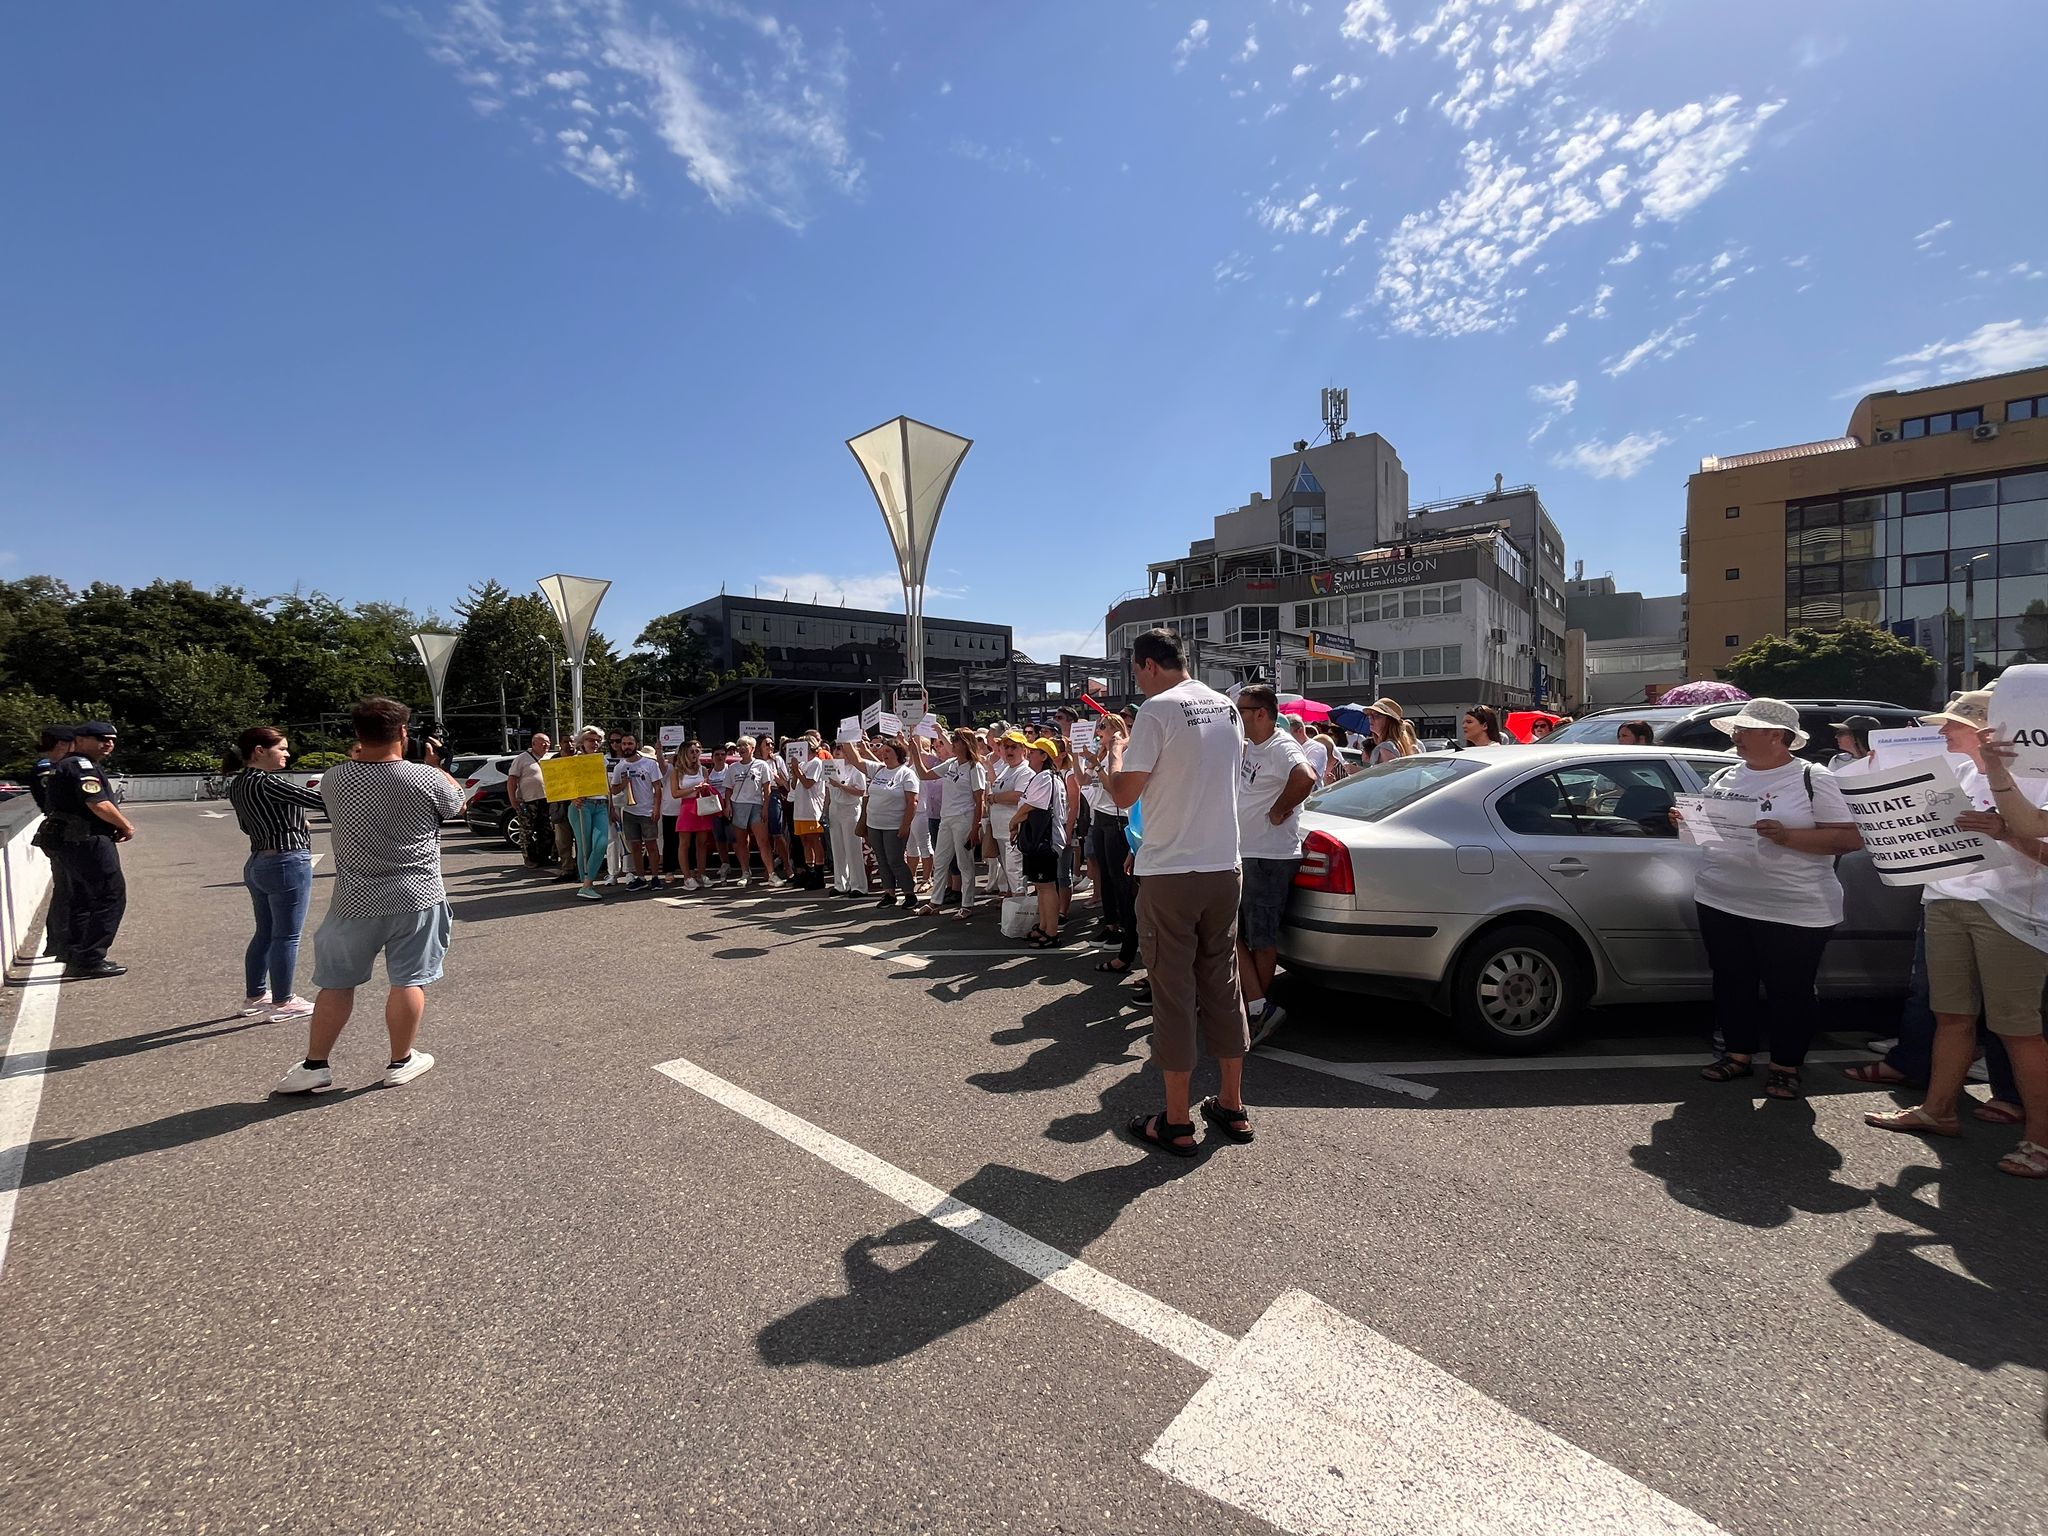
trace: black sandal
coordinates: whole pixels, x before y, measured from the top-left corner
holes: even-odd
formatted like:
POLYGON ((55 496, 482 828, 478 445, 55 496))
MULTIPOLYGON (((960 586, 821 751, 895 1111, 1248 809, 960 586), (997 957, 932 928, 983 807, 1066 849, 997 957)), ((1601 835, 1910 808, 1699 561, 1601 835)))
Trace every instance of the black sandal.
POLYGON ((1136 1117, 1129 1122, 1127 1130, 1136 1139, 1152 1147, 1182 1158, 1191 1158, 1197 1156, 1200 1148, 1194 1144, 1184 1147, 1178 1144, 1178 1138, 1186 1138, 1192 1142, 1195 1128, 1192 1123, 1176 1123, 1167 1121, 1162 1113, 1136 1117))
POLYGON ((1753 1075, 1754 1068, 1751 1062, 1737 1060, 1730 1055, 1723 1054, 1713 1063, 1701 1071, 1700 1076, 1707 1081, 1721 1083, 1753 1075))
POLYGON ((1204 1099, 1198 1107, 1203 1119, 1220 1134, 1236 1143, 1251 1143, 1256 1137, 1245 1109, 1232 1110, 1222 1106, 1215 1097, 1204 1099))
POLYGON ((1114 956, 1096 964, 1093 968, 1096 972, 1122 975, 1132 969, 1131 963, 1126 961, 1120 956, 1114 956))
POLYGON ((1773 1068, 1768 1071, 1764 1093, 1766 1097, 1783 1100, 1796 1100, 1805 1096, 1799 1072, 1773 1068))
POLYGON ((1139 1003, 1149 1005, 1153 1000, 1152 987, 1148 977, 1131 984, 1129 989, 1132 994, 1133 1000, 1139 1003))
POLYGON ((1046 949, 1058 946, 1061 942, 1058 935, 1045 932, 1042 928, 1035 926, 1026 937, 1027 946, 1036 949, 1046 949))

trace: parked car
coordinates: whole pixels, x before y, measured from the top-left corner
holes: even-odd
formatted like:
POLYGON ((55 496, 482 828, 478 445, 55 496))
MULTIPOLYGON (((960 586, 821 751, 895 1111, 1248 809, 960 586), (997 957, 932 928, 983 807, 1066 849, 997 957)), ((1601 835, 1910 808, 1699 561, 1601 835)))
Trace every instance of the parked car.
POLYGON ((29 793, 28 786, 24 784, 9 780, 0 780, 0 803, 8 800, 29 793))
MULTIPOLYGON (((1588 1005, 1707 999, 1712 986, 1692 901, 1699 850, 1678 838, 1668 816, 1675 794, 1694 792, 1731 756, 1685 749, 1545 744, 1415 756, 1369 768, 1311 797, 1303 814, 1305 855, 1282 930, 1280 952, 1290 970, 1335 988, 1416 999, 1447 1015, 1464 1038, 1495 1053, 1535 1053, 1559 1042, 1588 1005)), ((1880 883, 1865 852, 1840 858, 1846 921, 1826 952, 1819 985, 1833 996, 1892 996, 1906 991, 1921 892, 1880 883)))
MULTIPOLYGON (((1546 744, 1614 744, 1619 726, 1625 721, 1642 720, 1650 724, 1657 745, 1729 751, 1729 738, 1712 724, 1713 720, 1741 712, 1740 701, 1707 705, 1622 707, 1601 710, 1556 729, 1546 739, 1546 744)), ((1927 710, 1877 701, 1842 699, 1792 699, 1810 741, 1797 754, 1810 761, 1825 764, 1838 750, 1831 725, 1854 713, 1876 717, 1880 729, 1915 725, 1927 710)))
POLYGON ((496 783, 479 785, 466 791, 462 816, 471 833, 500 838, 508 847, 519 850, 522 846, 522 835, 517 814, 509 799, 506 779, 501 777, 496 783))
POLYGON ((475 822, 469 816, 470 800, 477 790, 494 787, 499 791, 497 803, 502 811, 509 807, 503 787, 509 775, 512 754, 496 756, 462 755, 450 760, 449 771, 463 789, 465 803, 454 819, 465 819, 475 829, 475 822))

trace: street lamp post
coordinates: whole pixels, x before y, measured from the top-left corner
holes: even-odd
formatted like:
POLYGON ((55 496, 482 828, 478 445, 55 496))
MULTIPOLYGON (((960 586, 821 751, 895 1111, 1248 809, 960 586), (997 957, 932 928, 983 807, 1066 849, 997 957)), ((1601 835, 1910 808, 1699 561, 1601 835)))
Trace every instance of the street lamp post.
POLYGON ((443 700, 446 674, 458 636, 439 632, 419 632, 410 637, 427 673, 434 712, 433 728, 445 730, 443 700))
POLYGON ((548 601, 560 625, 571 669, 573 730, 580 731, 584 724, 584 670, 587 643, 596 612, 611 583, 607 580, 556 574, 540 578, 537 585, 548 601))
POLYGON ((1974 638, 1974 565, 1990 557, 1991 551, 1983 551, 1955 567, 1963 572, 1965 581, 1965 599, 1962 668, 1963 675, 1962 686, 1966 689, 1977 688, 1976 652, 1974 638))
POLYGON ((924 684, 923 623, 924 586, 933 539, 951 484, 972 441, 901 415, 847 441, 870 486, 887 527, 898 563, 906 602, 905 661, 908 681, 924 684))

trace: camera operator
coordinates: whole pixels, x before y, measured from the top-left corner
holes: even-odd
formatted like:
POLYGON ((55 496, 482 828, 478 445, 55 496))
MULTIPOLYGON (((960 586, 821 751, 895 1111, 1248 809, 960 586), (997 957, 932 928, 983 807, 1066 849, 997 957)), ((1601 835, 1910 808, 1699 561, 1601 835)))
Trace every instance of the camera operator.
POLYGON ((351 713, 358 741, 349 760, 327 771, 319 787, 331 821, 336 877, 332 903, 315 937, 314 980, 319 990, 312 1016, 307 1056, 277 1084, 277 1093, 318 1093, 334 1087, 328 1056, 352 1013, 355 989, 371 979, 377 955, 383 953, 390 988, 384 1009, 391 1054, 381 1084, 398 1087, 432 1068, 434 1057, 413 1047, 425 1006, 424 988, 440 978, 452 924, 440 866, 440 824, 461 807, 461 787, 442 769, 443 751, 439 738, 427 736, 414 748, 409 736, 410 708, 393 700, 373 697, 360 702, 351 713))

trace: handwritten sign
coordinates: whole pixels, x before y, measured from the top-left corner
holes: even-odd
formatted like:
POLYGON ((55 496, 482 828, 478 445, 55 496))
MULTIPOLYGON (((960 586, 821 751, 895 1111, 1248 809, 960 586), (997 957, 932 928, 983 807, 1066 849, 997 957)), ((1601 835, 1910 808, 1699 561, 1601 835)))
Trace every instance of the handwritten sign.
POLYGON ((1997 740, 2017 744, 2018 754, 2010 769, 2013 774, 2034 777, 2048 776, 2048 665, 2026 664, 2009 667, 1999 676, 1991 696, 1989 720, 1997 740))
POLYGON ((684 745, 688 739, 687 727, 680 725, 664 725, 659 728, 659 745, 665 749, 672 749, 684 745))
POLYGON ((1944 750, 1944 738, 1940 726, 1916 726, 1871 730, 1868 738, 1876 759, 1874 766, 1878 771, 1888 771, 1912 762, 1942 754, 1944 750))
POLYGON ((1069 742, 1075 751, 1090 751, 1095 748, 1097 739, 1097 727, 1093 721, 1081 721, 1077 720, 1069 728, 1069 742))
POLYGON ((857 717, 845 717, 838 723, 837 740, 841 742, 856 741, 860 740, 864 733, 861 718, 857 717))
POLYGON ((2006 862, 1996 843, 1983 835, 1958 829, 1955 818, 1973 808, 1947 758, 1935 755, 1890 771, 1838 781, 1838 785, 1882 882, 1895 886, 1922 885, 2006 862))
POLYGON ((884 711, 882 703, 878 701, 865 706, 858 718, 858 723, 862 731, 875 727, 879 722, 884 711))
POLYGON ((880 714, 878 724, 881 735, 886 738, 893 738, 903 734, 904 723, 898 715, 885 711, 880 714))
POLYGON ((810 747, 807 740, 799 739, 787 743, 785 752, 788 762, 793 766, 799 765, 809 759, 810 747))
POLYGON ((540 763, 546 799, 552 802, 607 797, 610 791, 609 778, 604 757, 596 753, 548 758, 540 763))
POLYGON ((941 739, 941 730, 935 718, 928 715, 915 726, 915 734, 926 739, 934 741, 941 739))
POLYGON ((1680 834, 1685 841, 1701 847, 1716 843, 1753 847, 1756 841, 1755 823, 1758 818, 1757 802, 1696 795, 1676 795, 1673 803, 1681 815, 1680 834))

